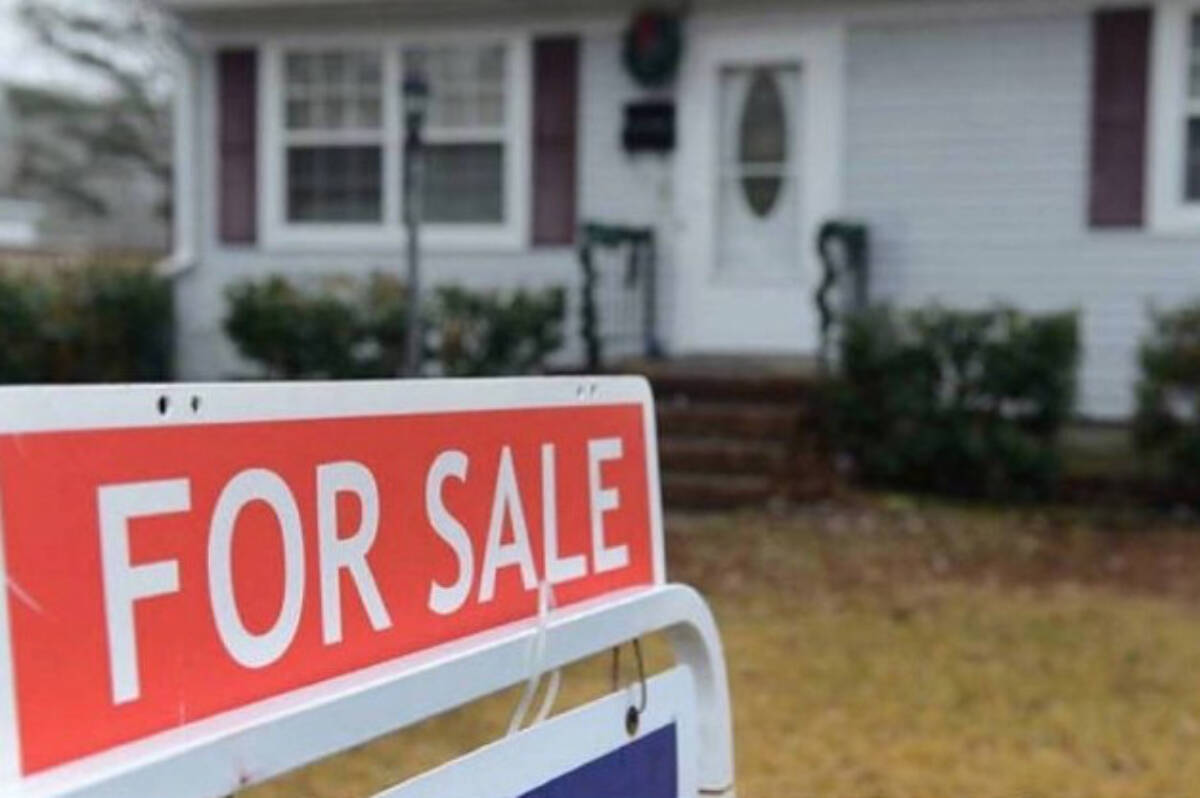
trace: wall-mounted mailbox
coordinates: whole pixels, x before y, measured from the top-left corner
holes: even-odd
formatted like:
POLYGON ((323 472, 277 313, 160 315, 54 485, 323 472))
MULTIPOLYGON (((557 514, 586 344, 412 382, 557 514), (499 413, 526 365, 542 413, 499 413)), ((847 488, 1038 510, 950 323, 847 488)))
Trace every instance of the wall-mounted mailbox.
POLYGON ((666 153, 672 151, 675 146, 675 107, 673 102, 663 101, 641 101, 627 104, 624 110, 624 125, 622 139, 624 149, 628 152, 643 152, 666 153))

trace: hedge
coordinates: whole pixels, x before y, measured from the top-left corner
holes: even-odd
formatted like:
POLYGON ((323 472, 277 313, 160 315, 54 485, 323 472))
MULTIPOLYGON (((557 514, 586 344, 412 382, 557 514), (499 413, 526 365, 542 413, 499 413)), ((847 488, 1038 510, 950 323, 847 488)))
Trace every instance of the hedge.
POLYGON ((1141 375, 1137 389, 1137 407, 1134 420, 1134 437, 1137 448, 1157 465, 1165 466, 1167 480, 1174 495, 1200 501, 1200 301, 1173 310, 1160 312, 1151 311, 1151 329, 1142 343, 1140 354, 1141 375))
POLYGON ((860 478, 872 484, 966 496, 1035 498, 1053 491, 1060 467, 1055 437, 1073 410, 1079 352, 1077 317, 1072 313, 1030 316, 1005 307, 981 311, 951 311, 934 306, 901 314, 881 306, 848 317, 841 341, 841 378, 835 387, 833 409, 834 439, 850 457, 860 478))
POLYGON ((170 379, 173 338, 173 305, 170 284, 147 267, 112 266, 101 263, 49 271, 0 271, 0 383, 106 382, 161 381, 170 379))
MULTIPOLYGON (((393 277, 375 274, 365 281, 342 279, 304 290, 281 276, 234 284, 227 290, 228 310, 223 326, 240 354, 274 378, 379 378, 395 376, 402 372, 408 312, 404 285, 393 277)), ((507 293, 475 292, 455 287, 439 289, 421 309, 425 339, 422 347, 433 370, 452 377, 542 372, 547 357, 562 345, 566 295, 561 288, 507 293)))

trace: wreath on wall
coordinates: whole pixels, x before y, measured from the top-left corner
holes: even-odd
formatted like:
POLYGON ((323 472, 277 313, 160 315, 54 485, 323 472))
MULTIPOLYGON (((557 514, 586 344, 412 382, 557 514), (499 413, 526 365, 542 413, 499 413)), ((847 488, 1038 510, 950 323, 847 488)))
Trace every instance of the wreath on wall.
POLYGON ((623 60, 625 69, 642 87, 653 88, 661 86, 673 78, 677 70, 682 50, 682 25, 678 15, 659 10, 645 10, 634 16, 624 35, 623 60))

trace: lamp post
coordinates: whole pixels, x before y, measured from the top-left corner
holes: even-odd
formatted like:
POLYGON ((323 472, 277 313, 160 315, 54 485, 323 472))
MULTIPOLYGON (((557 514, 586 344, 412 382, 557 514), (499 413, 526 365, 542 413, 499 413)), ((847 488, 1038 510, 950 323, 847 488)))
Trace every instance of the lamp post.
POLYGON ((404 217, 406 232, 408 313, 405 346, 404 376, 415 377, 421 374, 422 340, 420 305, 419 227, 421 216, 422 178, 423 174, 422 132, 429 101, 429 87, 424 75, 415 69, 405 75, 402 88, 404 107, 405 134, 403 168, 404 217))

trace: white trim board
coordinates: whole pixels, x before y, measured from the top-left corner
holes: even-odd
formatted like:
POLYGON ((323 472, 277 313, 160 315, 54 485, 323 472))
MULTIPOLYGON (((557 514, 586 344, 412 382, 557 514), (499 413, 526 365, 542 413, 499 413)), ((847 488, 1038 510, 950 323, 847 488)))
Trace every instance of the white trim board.
POLYGON ((1147 119, 1147 165, 1146 180, 1147 226, 1156 232, 1200 234, 1200 201, 1186 201, 1184 197, 1185 127, 1188 116, 1200 116, 1200 105, 1187 97, 1187 88, 1190 28, 1189 16, 1200 11, 1200 1, 1160 0, 1153 7, 1153 25, 1151 39, 1149 101, 1147 119))

